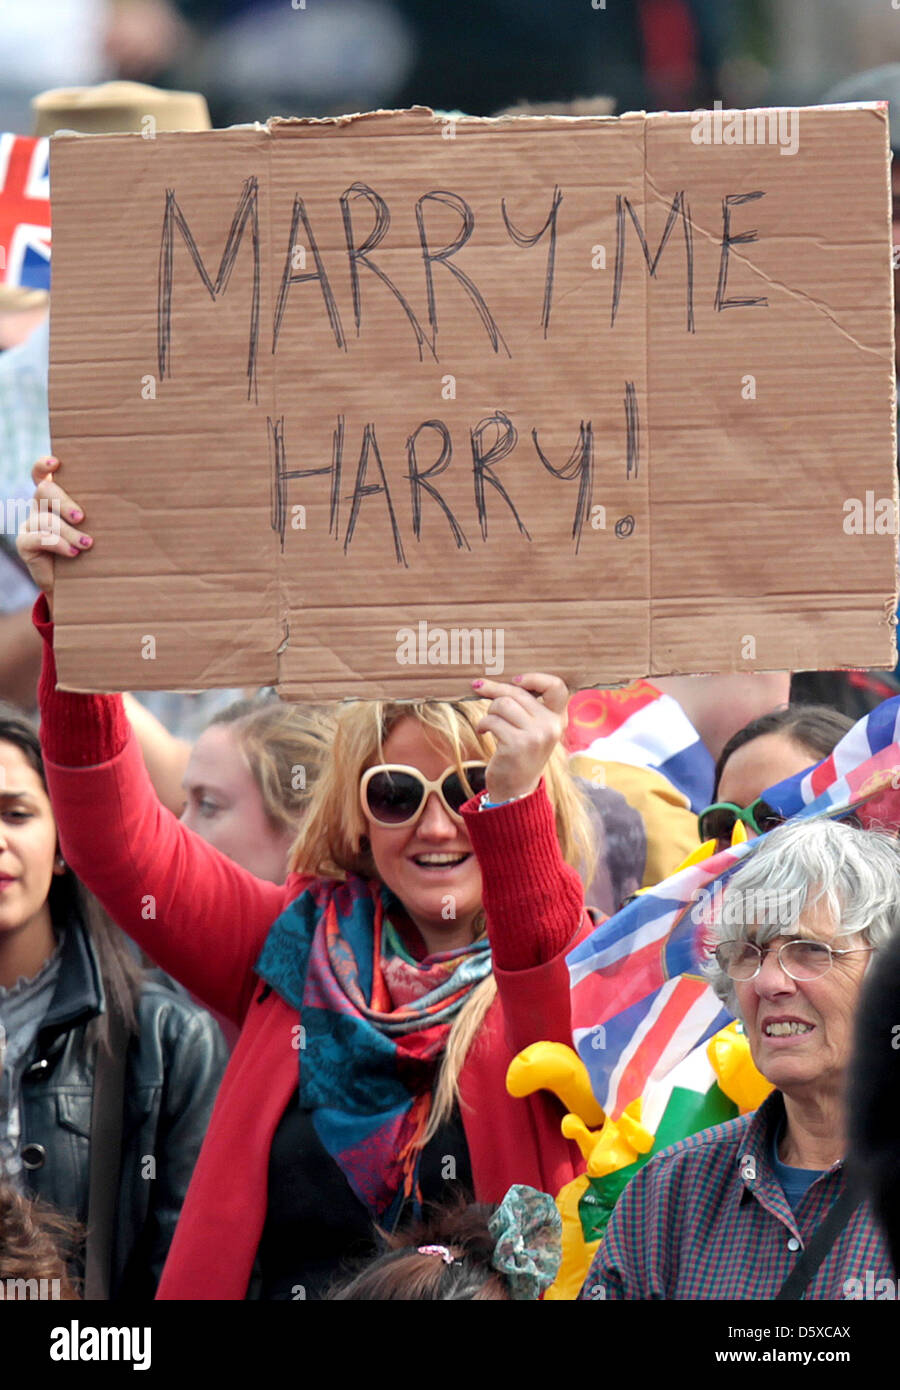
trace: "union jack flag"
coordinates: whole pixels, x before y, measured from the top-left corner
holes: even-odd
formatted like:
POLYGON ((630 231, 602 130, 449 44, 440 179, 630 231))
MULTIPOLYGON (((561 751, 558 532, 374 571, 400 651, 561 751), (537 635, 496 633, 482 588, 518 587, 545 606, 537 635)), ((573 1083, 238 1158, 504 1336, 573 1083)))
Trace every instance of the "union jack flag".
POLYGON ((685 795, 693 810, 698 813, 711 801, 714 778, 714 761, 676 700, 662 693, 648 681, 640 680, 621 690, 586 689, 576 692, 569 701, 566 746, 572 754, 579 752, 604 762, 617 762, 656 770, 685 795))
MULTIPOLYGON (((689 1054, 731 1021, 700 970, 708 951, 709 906, 716 890, 763 841, 764 836, 720 851, 705 861, 689 865, 635 899, 601 924, 568 955, 574 1044, 589 1073, 593 1092, 604 1111, 615 1119, 653 1083, 660 1081, 689 1054)), ((843 816, 853 811, 863 827, 900 831, 900 695, 886 701, 854 725, 825 760, 764 791, 763 800, 786 819, 843 816)))
POLYGON ((722 851, 702 863, 690 865, 636 898, 600 925, 566 957, 570 976, 573 1037, 576 1050, 587 1068, 596 1100, 614 1120, 654 1082, 660 1080, 694 1049, 732 1021, 699 969, 705 954, 706 923, 700 890, 733 870, 759 841, 749 841, 722 851))
POLYGON ((49 186, 49 141, 45 138, 33 138, 4 133, 0 135, 0 284, 32 289, 50 289, 50 252, 51 240, 49 186))
POLYGON ((883 702, 856 723, 838 743, 831 754, 813 767, 770 788, 762 795, 767 804, 786 818, 820 813, 838 815, 854 809, 863 827, 896 830, 900 824, 900 695, 883 702))

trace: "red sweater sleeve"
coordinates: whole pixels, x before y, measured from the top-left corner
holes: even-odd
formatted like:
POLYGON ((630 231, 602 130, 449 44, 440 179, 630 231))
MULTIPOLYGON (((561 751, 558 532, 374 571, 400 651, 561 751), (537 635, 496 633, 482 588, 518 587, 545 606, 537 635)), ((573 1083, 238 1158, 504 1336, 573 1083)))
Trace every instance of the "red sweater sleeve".
POLYGON ((577 872, 563 861, 557 835, 554 812, 541 780, 537 789, 525 798, 482 811, 473 797, 461 811, 482 871, 484 905, 495 967, 507 971, 523 970, 546 963, 563 951, 573 939, 584 916, 584 891, 577 872))
POLYGON ((594 927, 584 907, 584 891, 577 873, 563 860, 557 836, 554 813, 542 783, 530 797, 480 812, 474 799, 462 809, 465 822, 482 870, 483 896, 508 1056, 503 1065, 521 1050, 539 1039, 572 1044, 570 990, 566 953, 594 927))
POLYGON ((41 741, 45 759, 74 768, 102 764, 123 750, 130 734, 130 727, 121 695, 94 695, 57 690, 55 661, 52 644, 53 627, 45 594, 41 594, 33 606, 33 623, 44 641, 43 659, 38 691, 41 716, 41 741))
POLYGON ((35 606, 34 621, 45 641, 40 686, 41 734, 48 784, 64 858, 87 888, 96 895, 111 916, 161 966, 206 1003, 238 1022, 242 1019, 257 980, 252 971, 270 925, 299 890, 300 880, 293 876, 286 887, 259 880, 191 832, 158 802, 120 697, 57 691, 51 625, 43 597, 35 606))

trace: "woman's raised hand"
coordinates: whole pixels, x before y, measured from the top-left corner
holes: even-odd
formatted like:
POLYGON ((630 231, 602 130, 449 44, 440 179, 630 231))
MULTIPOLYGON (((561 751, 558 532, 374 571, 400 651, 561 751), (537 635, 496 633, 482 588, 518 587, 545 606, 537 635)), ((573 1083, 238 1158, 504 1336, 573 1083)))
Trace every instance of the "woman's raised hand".
POLYGON ((484 679, 473 681, 473 688, 478 695, 491 700, 490 708, 477 727, 479 733, 489 732, 495 736, 497 747, 487 766, 486 783, 488 799, 493 802, 506 801, 529 794, 538 786, 545 766, 566 728, 567 686, 560 678, 543 673, 528 673, 505 683, 484 679))
POLYGON ((92 538, 77 528, 84 517, 83 511, 55 481, 60 465, 59 460, 49 456, 38 461, 32 469, 32 477, 36 486, 29 515, 20 530, 17 539, 17 550, 27 565, 36 586, 46 594, 51 605, 54 585, 56 556, 72 560, 92 546, 92 538))

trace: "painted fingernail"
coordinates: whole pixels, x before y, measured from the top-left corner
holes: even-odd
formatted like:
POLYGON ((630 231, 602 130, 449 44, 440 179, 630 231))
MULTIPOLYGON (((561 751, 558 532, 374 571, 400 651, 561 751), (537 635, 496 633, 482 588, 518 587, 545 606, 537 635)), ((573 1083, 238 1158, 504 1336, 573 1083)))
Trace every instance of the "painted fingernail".
POLYGON ((70 544, 70 549, 69 554, 73 557, 81 553, 78 547, 70 544))
POLYGON ((472 683, 473 688, 479 688, 485 683, 481 680, 473 680, 472 683))
POLYGON ((521 683, 523 679, 522 675, 517 675, 512 678, 514 683, 521 683))
POLYGON ((68 514, 68 519, 76 523, 80 522, 82 520, 84 515, 82 511, 74 507, 68 514))
POLYGON ((79 545, 83 548, 87 548, 91 546, 92 542, 92 538, 88 536, 83 536, 79 538, 79 545))

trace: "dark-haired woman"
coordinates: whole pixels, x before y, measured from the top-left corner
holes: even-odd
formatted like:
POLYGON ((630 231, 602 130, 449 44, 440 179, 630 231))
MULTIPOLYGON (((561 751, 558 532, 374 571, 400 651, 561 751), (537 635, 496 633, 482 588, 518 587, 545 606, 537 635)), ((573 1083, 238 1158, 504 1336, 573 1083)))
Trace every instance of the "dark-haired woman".
POLYGON ((750 722, 726 743, 716 764, 714 802, 699 815, 700 840, 715 839, 720 849, 731 844, 735 822, 741 820, 751 838, 773 827, 777 823, 759 803, 762 791, 826 758, 853 724, 853 720, 833 708, 822 705, 793 705, 766 714, 750 722))
MULTIPOLYGON (((0 1176, 25 1195, 42 1197, 69 1218, 88 1227, 88 1297, 153 1297, 226 1061, 224 1042, 209 1015, 173 989, 158 972, 145 974, 128 942, 84 891, 60 854, 37 735, 14 709, 0 705, 0 1022, 3 1056, 0 1071, 0 1176)), ((85 1269, 79 1255, 71 1272, 80 1279, 85 1269)))

